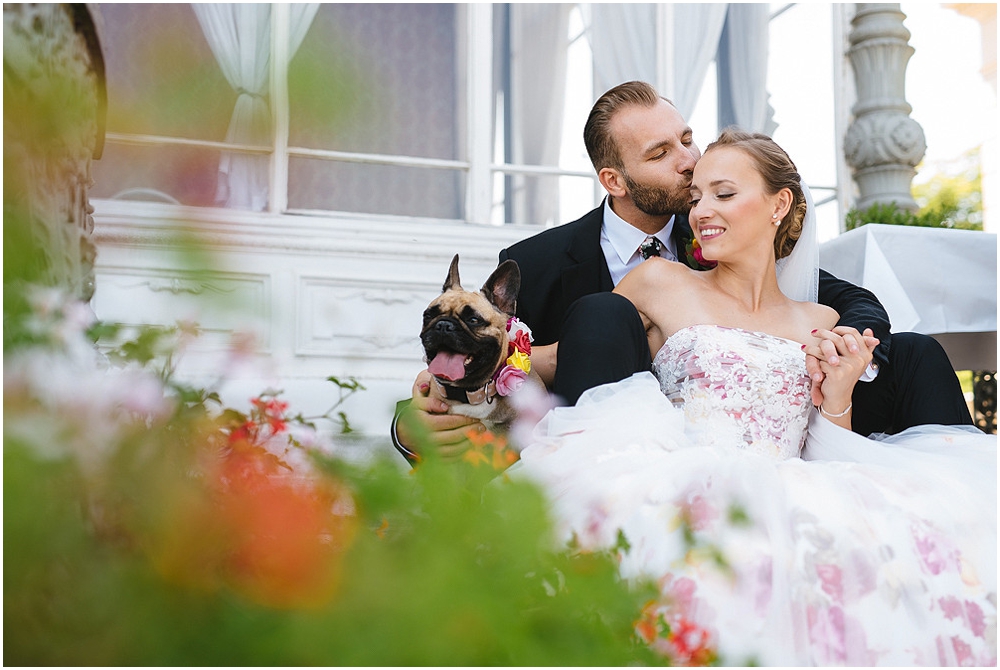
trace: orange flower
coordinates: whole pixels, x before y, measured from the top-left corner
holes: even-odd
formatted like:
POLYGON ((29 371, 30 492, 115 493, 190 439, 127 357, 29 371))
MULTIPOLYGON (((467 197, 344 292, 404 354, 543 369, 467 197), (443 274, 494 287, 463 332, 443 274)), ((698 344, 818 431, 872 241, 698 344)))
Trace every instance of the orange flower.
POLYGON ((273 434, 277 434, 286 430, 287 426, 284 416, 285 411, 288 409, 288 403, 274 398, 267 400, 259 397, 250 399, 261 419, 271 428, 273 434))
POLYGON ((519 460, 519 454, 511 449, 505 448, 494 449, 492 462, 493 468, 497 470, 505 470, 518 460, 519 460))
POLYGON ((322 481, 296 481, 289 477, 262 475, 255 479, 244 480, 228 489, 221 499, 220 515, 230 533, 230 550, 225 564, 227 580, 238 591, 255 601, 268 606, 283 608, 323 606, 334 593, 339 583, 339 557, 350 543, 354 534, 355 518, 335 515, 331 511, 337 498, 345 493, 322 481))
POLYGON ((674 653, 674 662, 685 665, 705 665, 714 660, 715 654, 709 645, 710 636, 708 631, 689 620, 679 616, 668 636, 669 641, 674 653))
POLYGON ((228 449, 215 453, 211 433, 206 435, 204 454, 216 455, 201 465, 201 476, 164 480, 160 488, 164 494, 147 542, 153 567, 170 582, 210 591, 227 586, 247 598, 265 606, 279 608, 309 608, 321 606, 335 595, 339 582, 342 557, 352 542, 358 520, 353 514, 334 511, 352 508, 347 491, 335 482, 315 476, 286 475, 291 468, 275 456, 246 439, 227 439, 228 449))
POLYGON ((665 625, 662 614, 657 611, 658 602, 654 601, 650 601, 643 608, 640 618, 635 624, 636 631, 645 643, 650 645, 660 636, 661 630, 665 625))
POLYGON ((462 456, 463 460, 475 466, 482 464, 490 464, 490 458, 484 453, 480 447, 474 446, 465 452, 462 456))
POLYGON ((639 619, 634 625, 637 634, 643 642, 668 659, 671 665, 692 666, 708 665, 716 660, 717 656, 710 644, 710 633, 693 621, 674 611, 674 606, 660 601, 651 601, 644 606, 639 619))
POLYGON ((471 429, 466 435, 472 445, 463 455, 463 460, 477 467, 482 464, 489 465, 496 471, 503 471, 519 459, 518 453, 507 447, 506 437, 494 435, 490 430, 479 433, 471 429))
POLYGON ((476 447, 482 447, 492 445, 498 443, 502 445, 506 445, 506 440, 501 436, 495 436, 491 431, 487 430, 480 432, 473 430, 469 430, 466 434, 467 439, 476 447))

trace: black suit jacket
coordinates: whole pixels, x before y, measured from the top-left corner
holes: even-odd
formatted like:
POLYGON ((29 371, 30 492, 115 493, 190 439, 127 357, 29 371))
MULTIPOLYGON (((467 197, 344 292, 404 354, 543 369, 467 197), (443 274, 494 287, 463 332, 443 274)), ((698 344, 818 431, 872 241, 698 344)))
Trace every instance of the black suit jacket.
MULTIPOLYGON (((499 252, 499 262, 512 258, 518 263, 521 273, 521 288, 517 304, 517 317, 531 327, 536 345, 545 345, 558 341, 567 309, 578 298, 596 292, 611 291, 614 287, 600 243, 604 203, 577 220, 536 234, 499 252)), ((818 301, 835 309, 840 315, 839 325, 850 325, 861 331, 870 327, 881 342, 874 355, 878 366, 886 364, 890 340, 890 326, 887 312, 872 293, 821 270, 818 301)), ((672 234, 679 254, 683 254, 692 233, 686 216, 680 215, 675 220, 672 234)))

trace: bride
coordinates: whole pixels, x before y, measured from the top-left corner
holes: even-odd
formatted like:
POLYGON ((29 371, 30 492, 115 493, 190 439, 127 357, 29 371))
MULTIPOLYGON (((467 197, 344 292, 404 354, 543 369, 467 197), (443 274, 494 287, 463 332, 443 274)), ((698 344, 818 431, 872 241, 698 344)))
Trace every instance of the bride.
POLYGON ((716 658, 724 664, 811 665, 996 665, 996 439, 966 427, 923 426, 877 441, 851 433, 851 394, 877 343, 870 333, 836 326, 836 311, 815 303, 817 256, 814 216, 793 162, 769 137, 728 130, 709 147, 694 169, 690 221, 704 257, 719 262, 714 270, 700 272, 654 257, 634 270, 615 288, 640 311, 654 356, 653 371, 588 391, 574 407, 556 408, 544 418, 511 474, 540 482, 551 497, 561 537, 583 550, 618 550, 623 577, 655 579, 662 595, 645 613, 642 633, 649 643, 663 646, 676 662, 716 658), (805 354, 817 356, 826 378, 815 389, 805 369, 805 354), (815 335, 834 346, 806 347, 815 335))

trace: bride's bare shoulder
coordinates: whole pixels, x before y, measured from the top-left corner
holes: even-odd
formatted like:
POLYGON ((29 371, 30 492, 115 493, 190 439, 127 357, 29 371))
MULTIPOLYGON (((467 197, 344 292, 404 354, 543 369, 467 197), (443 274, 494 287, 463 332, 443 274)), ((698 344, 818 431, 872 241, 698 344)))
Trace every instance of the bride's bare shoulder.
POLYGON ((809 302, 796 303, 809 324, 814 324, 813 327, 825 328, 829 329, 836 325, 839 319, 839 315, 837 311, 830 307, 819 303, 809 302))
POLYGON ((626 274, 614 291, 625 294, 636 294, 652 290, 667 285, 690 282, 694 271, 681 263, 661 258, 652 258, 643 262, 626 274))

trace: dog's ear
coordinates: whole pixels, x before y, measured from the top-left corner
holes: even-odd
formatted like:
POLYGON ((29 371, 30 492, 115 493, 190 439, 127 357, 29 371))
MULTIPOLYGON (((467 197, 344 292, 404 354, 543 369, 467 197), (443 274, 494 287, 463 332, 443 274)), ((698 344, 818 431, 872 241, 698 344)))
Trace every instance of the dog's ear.
POLYGON ((515 261, 508 259, 499 265, 486 281, 481 290, 485 297, 498 309, 508 315, 514 315, 516 310, 516 302, 520 286, 520 273, 518 265, 515 261))
POLYGON ((458 269, 459 255, 456 254, 451 263, 447 277, 442 288, 442 292, 446 292, 451 289, 461 289, 461 286, 458 269))

